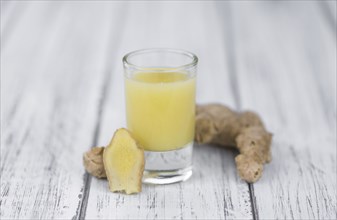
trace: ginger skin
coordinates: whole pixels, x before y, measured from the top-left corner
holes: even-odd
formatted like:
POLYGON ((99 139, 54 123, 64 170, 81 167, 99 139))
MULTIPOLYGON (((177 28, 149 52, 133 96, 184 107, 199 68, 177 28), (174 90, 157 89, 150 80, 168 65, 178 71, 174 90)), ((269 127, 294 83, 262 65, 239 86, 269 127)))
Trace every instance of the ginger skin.
POLYGON ((88 173, 98 178, 105 178, 107 177, 106 174, 104 167, 103 161, 103 157, 104 147, 93 147, 93 148, 83 154, 83 162, 84 166, 88 173))
POLYGON ((220 104, 208 104, 206 105, 198 105, 196 109, 196 128, 195 139, 197 143, 204 144, 215 144, 227 147, 236 147, 239 151, 239 155, 235 158, 238 174, 244 180, 250 183, 254 183, 261 177, 263 169, 263 165, 271 161, 271 154, 270 150, 272 135, 265 128, 262 121, 258 115, 252 112, 246 112, 238 113, 233 111, 227 107, 220 104))
MULTIPOLYGON (((235 158, 238 174, 244 180, 250 183, 254 183, 261 177, 263 169, 263 165, 271 161, 271 152, 270 150, 272 138, 272 134, 267 131, 264 126, 262 121, 258 115, 250 111, 239 113, 233 111, 227 107, 220 104, 209 104, 205 105, 197 105, 196 112, 196 118, 195 139, 197 143, 204 144, 215 144, 227 147, 233 147, 239 150, 239 155, 235 158)), ((84 164, 87 171, 92 175, 99 178, 105 178, 106 176, 103 163, 103 148, 93 148, 84 154, 84 164)))

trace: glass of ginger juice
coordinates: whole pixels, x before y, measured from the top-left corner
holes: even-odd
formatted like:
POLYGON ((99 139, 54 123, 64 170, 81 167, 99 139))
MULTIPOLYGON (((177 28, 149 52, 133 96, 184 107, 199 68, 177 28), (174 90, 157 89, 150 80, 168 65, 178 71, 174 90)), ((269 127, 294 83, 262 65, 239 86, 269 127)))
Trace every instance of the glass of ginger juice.
POLYGON ((127 126, 136 140, 140 143, 144 149, 145 155, 145 168, 143 178, 143 183, 160 184, 165 184, 183 181, 188 179, 192 174, 192 153, 195 125, 195 105, 196 75, 198 59, 196 55, 186 51, 173 49, 144 49, 129 53, 123 57, 124 73, 125 93, 127 126))

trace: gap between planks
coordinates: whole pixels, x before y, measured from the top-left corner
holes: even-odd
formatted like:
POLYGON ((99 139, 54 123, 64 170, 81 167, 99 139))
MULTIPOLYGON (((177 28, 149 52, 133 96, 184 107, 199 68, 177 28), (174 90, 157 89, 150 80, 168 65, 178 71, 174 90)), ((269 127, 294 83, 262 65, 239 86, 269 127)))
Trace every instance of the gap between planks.
POLYGON ((337 31, 337 27, 336 12, 337 11, 336 6, 337 3, 335 1, 335 5, 333 5, 334 3, 334 1, 328 2, 330 1, 317 1, 317 4, 319 4, 319 8, 321 9, 322 13, 323 14, 326 21, 329 25, 330 26, 332 31, 333 31, 335 35, 337 31), (334 7, 336 8, 334 10, 333 6, 334 7), (335 12, 335 15, 334 14, 335 12))
MULTIPOLYGON (((100 127, 103 109, 106 100, 108 87, 108 83, 110 80, 110 73, 107 69, 104 76, 104 80, 102 88, 102 93, 101 98, 99 102, 99 107, 97 113, 97 119, 95 127, 94 136, 93 138, 92 145, 93 146, 97 145, 98 141, 98 137, 100 132, 100 127)), ((72 218, 75 219, 85 219, 85 217, 87 206, 88 198, 90 191, 91 182, 92 176, 87 173, 89 172, 85 171, 85 173, 83 176, 84 184, 82 198, 79 203, 78 209, 76 211, 76 215, 72 218)))
MULTIPOLYGON (((238 88, 239 86, 239 82, 237 77, 236 58, 235 48, 234 47, 235 43, 235 39, 234 32, 235 34, 235 29, 233 21, 233 17, 231 13, 231 5, 228 6, 230 7, 225 7, 225 11, 226 11, 225 15, 228 19, 224 19, 226 23, 227 31, 225 27, 224 36, 226 37, 225 43, 228 49, 226 50, 227 52, 227 56, 229 60, 227 63, 228 63, 228 68, 230 83, 230 88, 232 91, 234 102, 235 109, 241 111, 242 109, 242 105, 240 96, 240 92, 238 88)), ((247 183, 247 184, 249 191, 250 202, 252 214, 252 216, 254 220, 258 220, 259 218, 254 191, 254 185, 251 183, 247 183)), ((219 13, 220 17, 223 14, 219 13)))
MULTIPOLYGON (((110 52, 113 48, 117 49, 118 42, 120 42, 122 34, 114 34, 114 30, 113 25, 111 25, 109 34, 111 37, 108 45, 107 45, 105 65, 106 65, 105 72, 103 79, 102 85, 101 98, 99 102, 99 107, 97 113, 97 120, 95 128, 94 135, 92 143, 92 148, 98 144, 98 140, 100 132, 101 122, 104 109, 107 100, 108 86, 111 80, 112 70, 111 64, 109 66, 111 56, 109 56, 110 52), (116 36, 115 38, 112 36, 116 36)), ((92 176, 85 171, 83 178, 84 185, 82 190, 83 190, 82 198, 79 203, 78 207, 76 211, 76 215, 72 218, 73 220, 78 219, 85 219, 90 191, 91 185, 92 176)), ((119 32, 122 33, 125 26, 124 24, 126 19, 121 19, 119 25, 120 29, 119 32)), ((122 9, 124 17, 127 15, 127 5, 124 4, 122 9)))

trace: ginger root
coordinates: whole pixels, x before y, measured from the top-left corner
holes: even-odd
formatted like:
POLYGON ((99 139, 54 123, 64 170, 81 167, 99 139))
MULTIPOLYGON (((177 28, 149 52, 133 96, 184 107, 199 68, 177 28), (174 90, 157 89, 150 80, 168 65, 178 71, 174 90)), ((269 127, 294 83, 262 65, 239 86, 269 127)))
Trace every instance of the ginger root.
POLYGON ((106 174, 104 167, 103 161, 103 157, 104 147, 93 147, 93 148, 83 154, 83 161, 85 168, 87 171, 89 173, 94 176, 98 178, 105 178, 107 177, 106 174))
POLYGON ((128 194, 136 193, 141 192, 142 186, 142 179, 144 168, 145 163, 144 158, 144 150, 136 141, 126 129, 122 128, 116 131, 109 145, 104 149, 103 156, 103 160, 104 166, 108 180, 109 184, 109 189, 113 192, 120 191, 124 191, 128 194))
POLYGON ((144 151, 136 141, 126 129, 121 128, 116 131, 110 143, 107 147, 95 147, 84 153, 83 158, 84 167, 88 173, 98 178, 108 178, 110 191, 124 191, 128 194, 140 192, 142 184, 141 183, 145 163, 144 156, 144 151))
MULTIPOLYGON (((216 144, 227 147, 233 147, 239 149, 239 155, 235 158, 238 174, 244 180, 250 183, 256 182, 261 177, 263 169, 263 165, 271 161, 271 151, 270 151, 272 136, 265 128, 262 121, 258 115, 250 111, 239 113, 233 111, 227 107, 220 104, 209 104, 205 105, 197 105, 196 112, 196 118, 195 139, 197 143, 202 143, 216 144)), ((144 158, 143 151, 136 142, 125 129, 120 130, 120 134, 123 130, 123 135, 115 134, 117 140, 113 141, 115 136, 109 145, 110 150, 104 150, 106 161, 103 165, 103 148, 93 148, 84 154, 84 164, 86 169, 90 174, 99 178, 106 177, 105 171, 110 172, 108 176, 111 191, 125 189, 125 181, 126 177, 120 178, 124 175, 117 175, 117 170, 123 167, 124 159, 117 159, 126 151, 122 151, 118 154, 116 150, 125 148, 130 150, 131 154, 135 156, 136 163, 134 168, 127 169, 128 177, 134 185, 137 182, 138 189, 129 186, 129 191, 140 191, 141 183, 141 177, 144 167, 144 158), (112 165, 114 158, 116 161, 112 165), (114 176, 117 180, 113 181, 114 176)), ((131 158, 125 155, 120 158, 131 158)))
POLYGON ((244 180, 250 183, 256 182, 261 177, 263 169, 263 165, 271 161, 271 154, 270 149, 272 137, 272 134, 266 131, 262 121, 258 115, 249 111, 241 113, 234 112, 227 107, 220 104, 209 104, 205 105, 198 105, 196 111, 196 129, 195 138, 196 142, 203 144, 204 143, 216 144, 229 147, 236 147, 239 151, 239 155, 235 158, 238 174, 244 180))

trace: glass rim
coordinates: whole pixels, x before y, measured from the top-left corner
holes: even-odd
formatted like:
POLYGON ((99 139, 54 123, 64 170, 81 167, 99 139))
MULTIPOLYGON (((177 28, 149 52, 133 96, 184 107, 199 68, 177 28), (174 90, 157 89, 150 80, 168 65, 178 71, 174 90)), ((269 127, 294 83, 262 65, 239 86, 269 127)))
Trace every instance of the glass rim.
POLYGON ((188 51, 180 49, 164 48, 150 48, 146 49, 141 49, 130 52, 125 55, 122 60, 124 65, 128 67, 131 67, 135 69, 144 70, 144 68, 150 68, 145 70, 150 71, 152 71, 150 66, 141 66, 134 64, 129 61, 129 57, 131 57, 135 55, 139 55, 154 52, 165 52, 178 54, 187 56, 191 58, 191 62, 189 62, 185 64, 177 66, 170 66, 169 69, 163 69, 159 70, 155 68, 152 70, 158 72, 158 71, 163 72, 172 72, 172 70, 186 69, 189 68, 196 66, 198 62, 198 57, 194 54, 188 51))

